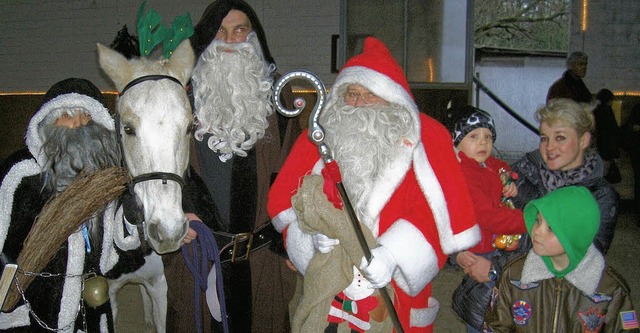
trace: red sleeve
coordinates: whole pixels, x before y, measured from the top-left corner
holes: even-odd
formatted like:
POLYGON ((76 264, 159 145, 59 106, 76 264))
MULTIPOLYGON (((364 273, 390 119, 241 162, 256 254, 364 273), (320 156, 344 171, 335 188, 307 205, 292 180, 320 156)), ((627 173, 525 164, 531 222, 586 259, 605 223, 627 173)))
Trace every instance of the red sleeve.
POLYGON ((478 165, 476 161, 467 157, 461 152, 461 163, 462 169, 469 186, 469 190, 476 214, 478 223, 483 230, 495 234, 519 234, 527 232, 524 222, 522 211, 518 209, 512 209, 501 204, 502 185, 498 177, 497 170, 501 167, 508 166, 505 162, 495 159, 489 162, 487 168, 483 168, 478 165))
POLYGON ((427 152, 427 157, 442 188, 446 201, 452 229, 454 235, 471 228, 476 224, 476 219, 471 198, 469 194, 467 183, 462 173, 453 148, 453 143, 449 131, 441 124, 434 119, 420 112, 422 131, 422 141, 427 152))
POLYGON ((304 175, 308 175, 319 159, 318 149, 308 138, 306 129, 298 138, 292 148, 279 173, 271 187, 268 195, 267 210, 269 215, 272 219, 277 215, 285 210, 291 208, 291 198, 297 191, 304 175))

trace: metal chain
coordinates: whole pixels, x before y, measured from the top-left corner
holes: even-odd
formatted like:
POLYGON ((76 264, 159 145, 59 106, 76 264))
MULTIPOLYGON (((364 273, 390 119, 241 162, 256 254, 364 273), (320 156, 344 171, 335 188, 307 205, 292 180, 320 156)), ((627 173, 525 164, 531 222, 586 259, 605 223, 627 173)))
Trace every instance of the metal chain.
MULTIPOLYGON (((71 322, 61 328, 53 328, 49 326, 41 319, 40 319, 32 309, 30 303, 26 298, 24 291, 20 287, 18 279, 14 279, 16 288, 28 310, 31 315, 42 328, 54 332, 63 332, 74 326, 77 317, 79 313, 82 313, 83 321, 83 331, 87 333, 86 309, 84 305, 84 279, 81 280, 81 287, 80 300, 76 314, 71 322)), ((18 272, 26 276, 32 276, 45 278, 56 277, 62 277, 69 278, 82 277, 85 275, 73 274, 39 272, 28 272, 18 269, 18 272)))

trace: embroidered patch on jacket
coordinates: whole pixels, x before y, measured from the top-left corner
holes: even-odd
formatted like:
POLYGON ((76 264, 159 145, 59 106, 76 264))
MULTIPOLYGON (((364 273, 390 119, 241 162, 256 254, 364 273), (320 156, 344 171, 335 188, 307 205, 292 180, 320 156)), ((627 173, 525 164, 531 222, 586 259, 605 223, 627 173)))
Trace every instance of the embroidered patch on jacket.
POLYGON ((510 283, 517 288, 521 290, 526 290, 536 288, 539 286, 539 283, 533 282, 526 284, 527 283, 523 283, 519 280, 510 280, 510 283))
POLYGON ((528 321, 532 315, 532 311, 531 306, 528 302, 521 300, 517 300, 512 306, 512 315, 514 323, 521 326, 526 325, 528 321))
POLYGON ((600 293, 595 293, 592 295, 588 297, 595 303, 608 302, 612 300, 612 297, 606 294, 600 293))
POLYGON ((622 321, 622 326, 624 330, 635 329, 640 328, 638 321, 638 318, 635 310, 632 310, 628 311, 620 312, 620 316, 622 321))
POLYGON ((601 314, 599 309, 595 308, 592 308, 585 312, 579 312, 578 314, 582 323, 585 332, 599 332, 600 329, 604 322, 605 317, 604 314, 601 314))

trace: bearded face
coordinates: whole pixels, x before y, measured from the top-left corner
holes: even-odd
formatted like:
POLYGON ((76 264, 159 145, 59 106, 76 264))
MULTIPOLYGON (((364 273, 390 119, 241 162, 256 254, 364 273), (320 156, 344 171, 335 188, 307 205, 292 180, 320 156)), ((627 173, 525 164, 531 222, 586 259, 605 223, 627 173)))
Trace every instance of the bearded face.
POLYGON ((114 133, 108 130, 103 126, 91 121, 87 125, 77 128, 58 127, 53 123, 44 125, 41 129, 44 138, 43 150, 47 158, 47 163, 43 168, 46 188, 55 192, 60 192, 65 189, 82 170, 93 171, 103 168, 119 165, 119 151, 114 133))
POLYGON ((403 139, 416 130, 410 112, 396 104, 384 105, 374 105, 358 107, 346 105, 341 98, 336 104, 327 107, 320 116, 320 121, 326 131, 326 141, 333 152, 333 156, 339 163, 343 181, 350 197, 358 210, 361 214, 363 205, 367 202, 373 185, 383 177, 385 171, 396 158, 403 139))
POLYGON ((272 101, 272 74, 276 67, 272 64, 266 64, 262 56, 260 45, 255 33, 251 33, 245 43, 228 44, 215 39, 202 54, 193 72, 192 81, 194 94, 195 114, 198 121, 198 127, 195 133, 196 140, 202 141, 205 134, 210 134, 208 145, 211 150, 220 154, 221 159, 226 160, 233 155, 246 156, 246 151, 252 148, 257 141, 263 137, 268 126, 267 116, 273 113, 272 101))

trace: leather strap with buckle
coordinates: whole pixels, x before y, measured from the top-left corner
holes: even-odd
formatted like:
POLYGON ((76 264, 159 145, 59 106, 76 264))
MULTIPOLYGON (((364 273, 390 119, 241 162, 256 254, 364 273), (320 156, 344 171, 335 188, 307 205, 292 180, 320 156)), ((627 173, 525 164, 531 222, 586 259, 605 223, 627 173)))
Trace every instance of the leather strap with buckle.
POLYGON ((262 225, 252 232, 247 232, 235 234, 214 231, 213 233, 219 248, 220 254, 220 259, 221 263, 228 262, 236 262, 249 260, 252 252, 256 251, 268 245, 274 237, 281 237, 281 235, 275 230, 270 222, 267 222, 262 225))

